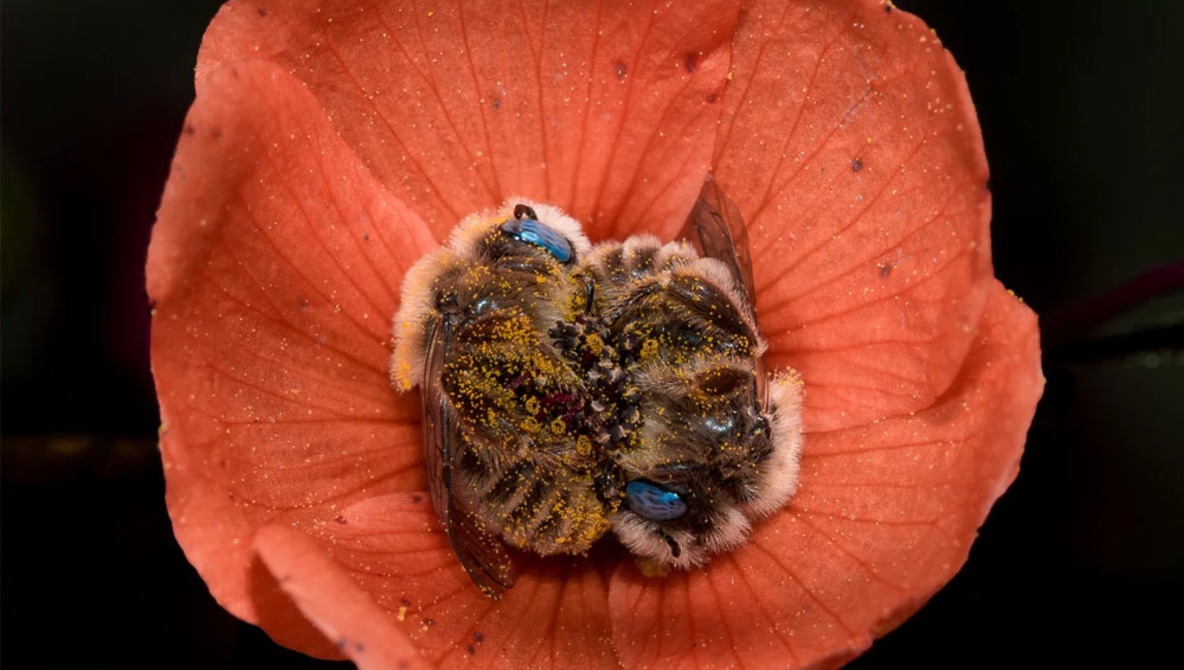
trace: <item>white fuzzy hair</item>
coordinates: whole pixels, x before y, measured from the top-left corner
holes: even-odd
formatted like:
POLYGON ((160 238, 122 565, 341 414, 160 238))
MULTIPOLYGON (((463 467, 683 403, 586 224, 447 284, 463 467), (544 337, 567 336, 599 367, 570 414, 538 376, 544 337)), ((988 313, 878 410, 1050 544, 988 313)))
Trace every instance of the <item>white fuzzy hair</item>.
POLYGON ((576 259, 584 258, 593 249, 579 222, 555 206, 520 197, 513 197, 497 208, 468 215, 453 230, 447 242, 420 259, 405 275, 399 308, 393 319, 394 349, 390 370, 392 386, 404 392, 422 384, 427 346, 425 325, 435 310, 434 280, 448 269, 471 263, 478 243, 493 227, 513 218, 515 207, 520 204, 532 207, 539 221, 564 236, 572 246, 576 259))

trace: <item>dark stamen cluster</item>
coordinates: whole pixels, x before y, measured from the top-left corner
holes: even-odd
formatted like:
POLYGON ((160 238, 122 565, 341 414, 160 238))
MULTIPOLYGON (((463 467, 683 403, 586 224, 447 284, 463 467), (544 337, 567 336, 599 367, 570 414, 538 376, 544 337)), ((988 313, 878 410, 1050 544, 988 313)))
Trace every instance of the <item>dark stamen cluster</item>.
POLYGON ((608 451, 630 447, 643 422, 639 408, 640 391, 633 383, 623 366, 619 349, 615 346, 609 329, 596 318, 580 315, 572 322, 557 321, 548 332, 553 342, 585 381, 587 394, 585 418, 589 436, 599 448, 608 451))

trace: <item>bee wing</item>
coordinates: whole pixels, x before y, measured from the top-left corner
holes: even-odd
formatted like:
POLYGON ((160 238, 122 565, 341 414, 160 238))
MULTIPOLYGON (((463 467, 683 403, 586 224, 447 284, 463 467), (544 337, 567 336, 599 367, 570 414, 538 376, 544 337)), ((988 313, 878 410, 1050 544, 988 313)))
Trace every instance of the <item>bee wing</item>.
MULTIPOLYGON (((746 225, 738 208, 725 197, 712 177, 708 174, 697 200, 679 236, 692 243, 703 256, 713 258, 725 264, 734 276, 738 286, 742 286, 753 323, 757 322, 755 292, 749 244, 746 225)), ((758 357, 754 362, 755 370, 756 395, 764 406, 768 406, 767 372, 762 359, 758 357)))
POLYGON ((455 413, 441 388, 441 380, 446 352, 451 343, 455 317, 447 316, 433 324, 429 336, 421 398, 425 449, 425 462, 428 472, 428 486, 433 505, 454 552, 471 578, 482 591, 495 599, 514 584, 515 576, 512 560, 500 540, 485 530, 477 519, 452 493, 452 461, 463 441, 455 413))
POLYGON ((724 263, 732 273, 739 286, 743 287, 749 307, 755 318, 755 293, 746 225, 738 208, 724 196, 713 179, 708 176, 680 235, 695 246, 702 256, 713 258, 724 263))

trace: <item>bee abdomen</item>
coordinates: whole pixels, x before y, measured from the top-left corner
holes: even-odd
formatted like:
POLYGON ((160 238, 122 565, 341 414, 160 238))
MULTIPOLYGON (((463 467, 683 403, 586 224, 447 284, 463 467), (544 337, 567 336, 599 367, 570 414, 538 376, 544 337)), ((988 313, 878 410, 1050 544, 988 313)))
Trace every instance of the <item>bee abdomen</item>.
POLYGON ((495 531, 510 545, 542 555, 584 553, 609 527, 601 502, 590 493, 590 477, 577 471, 557 470, 544 472, 532 463, 522 462, 504 470, 499 476, 481 477, 480 473, 473 473, 478 504, 487 526, 495 531))

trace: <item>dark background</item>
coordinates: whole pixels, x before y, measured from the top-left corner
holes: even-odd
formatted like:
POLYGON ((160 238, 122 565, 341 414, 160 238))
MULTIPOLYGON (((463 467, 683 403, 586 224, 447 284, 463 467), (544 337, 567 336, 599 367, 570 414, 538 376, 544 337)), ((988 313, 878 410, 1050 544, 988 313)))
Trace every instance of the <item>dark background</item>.
MULTIPOLYGON (((996 274, 1043 316, 1048 387, 1033 425, 1020 477, 991 514, 964 570, 917 615, 851 666, 934 668, 1119 662, 1138 667, 1177 657, 1184 592, 1184 448, 1179 417, 1184 407, 1184 298, 1179 289, 1184 259, 1184 221, 1179 206, 1184 145, 1184 2, 898 1, 927 20, 965 68, 981 118, 993 175, 996 274), (1117 310, 1120 300, 1095 298, 1136 277, 1174 281, 1176 290, 1135 289, 1139 309, 1117 310), (1085 303, 1109 317, 1077 320, 1072 309, 1085 303)), ((2 662, 4 666, 321 666, 272 644, 258 629, 233 619, 215 604, 171 537, 155 443, 156 409, 147 360, 148 317, 142 267, 151 224, 192 90, 192 69, 201 34, 220 3, 215 0, 4 0, 1 43, 2 260, 2 484, 2 662)))

